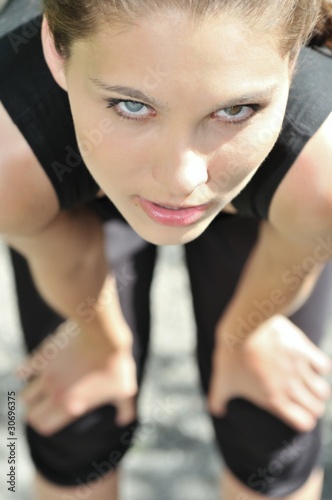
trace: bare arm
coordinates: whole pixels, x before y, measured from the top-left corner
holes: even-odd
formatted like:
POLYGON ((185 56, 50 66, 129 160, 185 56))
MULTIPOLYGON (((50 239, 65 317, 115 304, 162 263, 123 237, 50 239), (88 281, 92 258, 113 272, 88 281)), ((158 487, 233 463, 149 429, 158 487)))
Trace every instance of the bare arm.
POLYGON ((74 319, 85 333, 90 332, 94 336, 98 332, 106 335, 114 347, 131 347, 131 334, 122 315, 116 290, 115 281, 109 272, 104 250, 104 242, 102 225, 97 216, 87 209, 82 208, 59 213, 55 218, 46 228, 32 236, 6 236, 9 244, 24 255, 28 261, 33 275, 34 281, 44 299, 61 315, 74 319), (81 311, 85 303, 95 301, 98 306, 98 300, 104 288, 111 289, 112 300, 105 307, 95 307, 93 321, 89 316, 88 321, 81 311))
POLYGON ((288 315, 300 307, 310 294, 324 266, 332 257, 332 248, 329 253, 329 243, 332 233, 332 140, 332 113, 316 134, 307 145, 279 187, 272 201, 269 213, 269 221, 262 223, 258 241, 248 261, 239 285, 227 311, 222 319, 223 327, 233 332, 237 329, 236 317, 247 319, 261 301, 268 301, 272 307, 265 319, 274 314, 280 313, 288 315))
MULTIPOLYGON (((30 424, 42 433, 51 434, 87 411, 106 403, 113 403, 117 409, 117 421, 120 425, 132 421, 135 416, 135 398, 137 391, 136 367, 132 352, 132 334, 122 314, 118 298, 115 281, 108 271, 104 248, 103 232, 100 220, 92 213, 84 208, 60 213, 45 229, 33 236, 27 237, 12 236, 7 238, 10 244, 27 258, 36 284, 45 300, 57 311, 64 316, 73 319, 78 326, 78 334, 71 338, 65 348, 60 350, 55 358, 49 361, 42 370, 35 370, 35 358, 43 352, 43 343, 20 368, 19 373, 25 377, 33 374, 34 378, 23 392, 22 396, 27 406, 27 418, 30 424), (89 309, 94 311, 93 315, 89 314, 88 319, 82 313, 82 306, 88 302, 89 309), (107 303, 100 304, 100 298, 106 289, 111 299, 107 303), (90 305, 95 302, 94 310, 90 305)), ((55 335, 61 336, 61 329, 55 335)), ((53 342, 52 338, 43 342, 53 342)))
POLYGON ((330 394, 329 388, 323 377, 331 367, 330 360, 294 325, 285 317, 299 308, 309 296, 325 263, 331 259, 332 213, 331 179, 332 149, 330 138, 332 134, 332 121, 330 117, 307 146, 280 186, 273 200, 269 215, 269 222, 262 223, 259 238, 249 258, 236 291, 217 328, 214 358, 214 374, 210 390, 210 410, 218 414, 218 407, 225 411, 225 402, 232 397, 243 396, 275 414, 300 430, 308 430, 315 425, 317 417, 323 414, 325 408, 324 401, 330 394))
POLYGON ((112 402, 118 407, 118 419, 131 420, 134 412, 133 399, 137 389, 134 363, 131 350, 131 333, 122 315, 113 278, 107 270, 103 244, 102 224, 94 214, 83 208, 60 213, 55 192, 50 182, 27 144, 0 104, 0 233, 6 242, 25 256, 32 271, 35 282, 45 300, 64 317, 74 318, 79 325, 81 334, 72 338, 65 348, 60 350, 56 358, 49 360, 44 370, 36 373, 34 367, 34 357, 38 355, 39 348, 26 360, 19 373, 25 377, 32 372, 36 377, 27 387, 23 393, 28 412, 27 419, 40 432, 50 434, 61 428, 79 415, 100 404, 112 402), (89 297, 98 300, 105 287, 112 287, 112 299, 105 308, 95 307, 93 321, 86 321, 79 308, 89 297))
POLYGON ((258 240, 247 262, 233 298, 221 319, 219 333, 222 341, 226 341, 235 348, 236 344, 241 344, 258 327, 267 319, 276 314, 282 314, 288 316, 300 308, 310 295, 325 264, 331 258, 322 247, 320 254, 319 253, 319 241, 326 242, 327 236, 325 231, 309 240, 294 240, 282 234, 268 222, 262 222, 258 240), (322 258, 317 259, 318 253, 322 258))
MULTIPOLYGON (((40 292, 48 303, 63 316, 74 317, 81 323, 83 318, 78 315, 77 307, 89 297, 98 298, 103 286, 107 286, 106 281, 106 265, 102 241, 103 237, 101 225, 97 217, 85 210, 74 210, 61 213, 58 200, 54 189, 27 142, 0 103, 0 233, 7 243, 15 248, 27 258, 29 264, 40 292)), ((114 295, 112 317, 123 325, 123 321, 120 314, 116 293, 114 295)), ((109 276, 108 286, 113 286, 111 276, 109 276)), ((106 320, 105 316, 100 315, 100 320, 106 320)), ((107 331, 111 331, 108 324, 107 331)))

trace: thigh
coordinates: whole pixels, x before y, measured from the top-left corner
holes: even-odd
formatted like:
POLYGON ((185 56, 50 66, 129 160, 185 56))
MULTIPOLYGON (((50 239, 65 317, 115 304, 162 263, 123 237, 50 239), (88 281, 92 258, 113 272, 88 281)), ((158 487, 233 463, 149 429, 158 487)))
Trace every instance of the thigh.
MULTIPOLYGON (((321 440, 320 435, 320 423, 313 432, 304 434, 297 433, 274 416, 243 399, 237 398, 230 402, 227 415, 223 418, 212 418, 219 448, 227 465, 236 477, 252 489, 268 495, 282 496, 289 494, 302 486, 320 459, 321 440)), ((222 215, 216 219, 202 236, 186 246, 186 255, 191 284, 197 328, 197 357, 203 391, 207 394, 211 373, 211 359, 213 350, 215 326, 235 290, 239 278, 246 260, 256 241, 259 221, 232 215, 222 215)), ((322 339, 328 317, 329 290, 331 273, 328 268, 320 278, 311 296, 304 306, 290 318, 296 324, 317 344, 322 339)))
MULTIPOLYGON (((85 415, 57 433, 49 437, 41 436, 28 425, 26 430, 32 458, 39 472, 50 481, 60 485, 78 485, 95 480, 101 475, 105 474, 117 466, 130 446, 138 421, 124 427, 119 427, 114 423, 115 409, 112 405, 105 405, 85 415)), ((127 321, 132 330, 134 339, 133 351, 137 366, 138 383, 141 383, 148 346, 150 314, 149 305, 149 294, 155 259, 155 247, 145 242, 134 233, 124 221, 119 218, 104 224, 107 240, 107 253, 117 280, 117 287, 121 305, 127 321)), ((30 352, 63 321, 42 299, 35 287, 25 259, 16 252, 11 250, 21 324, 27 348, 30 352)))

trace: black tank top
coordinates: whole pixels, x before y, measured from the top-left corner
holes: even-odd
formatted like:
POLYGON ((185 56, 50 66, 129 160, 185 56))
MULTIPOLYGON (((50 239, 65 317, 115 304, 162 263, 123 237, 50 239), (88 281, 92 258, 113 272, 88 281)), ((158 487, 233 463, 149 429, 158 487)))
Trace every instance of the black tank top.
POLYGON ((41 38, 41 23, 42 17, 38 16, 7 34, 0 39, 0 99, 6 110, 25 138, 50 180, 56 192, 62 208, 69 208, 81 203, 92 201, 99 189, 85 165, 79 152, 67 93, 60 88, 54 80, 45 61, 42 49, 41 38), (31 36, 26 35, 31 32, 31 36))
MULTIPOLYGON (((0 100, 30 146, 52 183, 57 194, 61 208, 65 209, 94 200, 99 188, 86 167, 79 152, 67 95, 55 82, 45 62, 42 50, 40 29, 42 16, 38 16, 28 23, 17 28, 0 39, 0 100), (33 35, 26 37, 32 22, 36 28, 33 35)), ((305 47, 301 51, 295 76, 291 88, 282 130, 274 147, 250 182, 232 202, 240 214, 260 218, 267 218, 270 202, 278 186, 305 145, 332 111, 332 58, 330 53, 305 47)))
POLYGON ((282 129, 278 139, 272 150, 244 190, 231 203, 243 214, 267 219, 270 205, 273 196, 283 178, 291 167, 305 145, 326 119, 332 111, 332 52, 323 48, 314 48, 304 47, 300 53, 294 78, 291 85, 287 107, 282 129))

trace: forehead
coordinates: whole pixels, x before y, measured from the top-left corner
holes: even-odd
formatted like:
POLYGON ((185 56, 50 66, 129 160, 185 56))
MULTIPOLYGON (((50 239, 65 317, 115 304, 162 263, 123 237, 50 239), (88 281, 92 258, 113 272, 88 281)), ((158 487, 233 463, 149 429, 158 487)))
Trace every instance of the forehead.
POLYGON ((245 20, 235 19, 225 14, 199 20, 192 20, 184 12, 166 11, 139 18, 124 29, 115 29, 108 25, 103 25, 94 36, 74 44, 73 55, 90 74, 101 80, 125 79, 128 85, 132 78, 137 86, 137 80, 145 81, 148 75, 155 75, 159 87, 173 84, 182 85, 184 89, 198 88, 202 85, 212 88, 217 85, 230 90, 236 85, 241 93, 258 84, 272 84, 288 77, 288 60, 280 54, 276 38, 247 26, 245 20))

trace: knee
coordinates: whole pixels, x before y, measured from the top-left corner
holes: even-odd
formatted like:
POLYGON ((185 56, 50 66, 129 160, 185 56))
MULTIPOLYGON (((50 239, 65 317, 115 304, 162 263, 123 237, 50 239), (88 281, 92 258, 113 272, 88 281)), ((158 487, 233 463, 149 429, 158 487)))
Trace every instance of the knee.
POLYGON ((304 433, 297 433, 276 418, 248 403, 240 400, 231 404, 231 408, 227 416, 222 419, 214 419, 214 425, 217 437, 217 441, 225 462, 232 474, 243 484, 252 491, 268 496, 277 497, 283 497, 291 494, 303 486, 319 463, 321 447, 321 428, 320 423, 312 432, 304 433), (257 421, 253 422, 255 416, 257 421))
POLYGON ((38 471, 50 482, 60 486, 81 486, 93 483, 117 470, 118 466, 131 445, 137 425, 137 420, 127 425, 119 428, 114 422, 114 408, 109 405, 101 408, 83 417, 54 435, 46 437, 35 432, 31 427, 27 427, 27 435, 32 458, 38 471))

